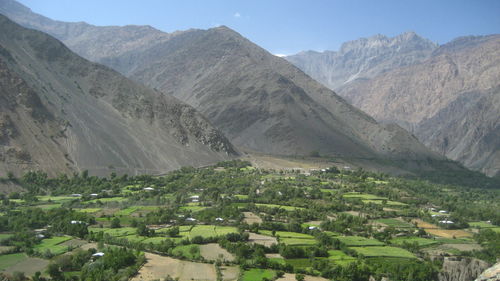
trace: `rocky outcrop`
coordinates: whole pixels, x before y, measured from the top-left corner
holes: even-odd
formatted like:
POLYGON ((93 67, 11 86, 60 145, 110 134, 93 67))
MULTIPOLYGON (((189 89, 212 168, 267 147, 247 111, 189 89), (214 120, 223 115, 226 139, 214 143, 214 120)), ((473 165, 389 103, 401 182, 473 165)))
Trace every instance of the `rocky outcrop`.
POLYGON ((204 165, 231 158, 237 154, 231 143, 201 115, 195 109, 173 97, 135 83, 109 68, 89 62, 73 53, 60 42, 44 33, 24 28, 14 23, 4 16, 0 16, 0 164, 1 177, 8 171, 19 173, 29 169, 44 170, 53 175, 60 173, 87 170, 91 173, 104 175, 111 172, 135 174, 140 173, 159 173, 189 165, 204 165))
POLYGON ((481 275, 476 278, 475 281, 496 281, 500 280, 500 263, 498 263, 484 271, 481 275))
POLYGON ((420 36, 413 32, 407 32, 391 38, 383 35, 377 35, 367 38, 362 38, 344 43, 341 47, 339 51, 326 51, 322 52, 308 51, 302 52, 295 55, 287 56, 286 59, 291 62, 312 77, 326 86, 333 90, 339 91, 345 85, 356 80, 364 80, 373 78, 382 73, 401 67, 413 65, 421 62, 428 58, 438 45, 420 36))
POLYGON ((477 259, 469 258, 456 258, 446 257, 443 262, 443 266, 439 274, 438 279, 440 281, 472 281, 482 273, 486 269, 489 267, 489 264, 483 261, 477 259))

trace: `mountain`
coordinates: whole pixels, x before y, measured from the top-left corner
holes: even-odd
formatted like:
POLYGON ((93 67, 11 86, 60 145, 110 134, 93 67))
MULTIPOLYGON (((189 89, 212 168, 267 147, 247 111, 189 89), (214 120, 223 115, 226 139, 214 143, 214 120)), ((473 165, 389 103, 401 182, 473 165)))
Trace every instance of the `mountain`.
POLYGON ((462 162, 465 166, 492 176, 500 174, 500 34, 489 36, 467 37, 457 39, 436 49, 428 59, 422 63, 407 67, 398 68, 369 80, 354 82, 343 88, 341 92, 344 97, 379 121, 388 122, 395 122, 410 130, 426 145, 452 159, 462 162))
POLYGON ((176 97, 194 107, 211 121, 237 146, 254 151, 285 155, 305 155, 317 152, 322 155, 361 159, 403 159, 416 160, 443 159, 419 143, 417 139, 396 125, 381 125, 364 113, 352 106, 333 92, 312 79, 287 61, 274 56, 227 27, 222 27, 205 30, 191 30, 162 35, 160 40, 144 44, 145 40, 160 32, 149 27, 127 26, 123 27, 97 27, 81 23, 59 23, 18 8, 10 10, 9 5, 2 5, 0 10, 20 23, 46 31, 56 36, 71 48, 88 58, 104 64, 141 83, 176 97), (107 41, 101 39, 108 36, 110 28, 114 29, 112 38, 107 41), (114 48, 114 42, 120 42, 121 48, 114 48), (77 27, 82 28, 76 32, 77 27))
POLYGON ((88 61, 75 54, 57 40, 44 33, 24 28, 0 14, 0 172, 12 171, 18 173, 28 169, 42 169, 52 174, 88 170, 93 174, 126 173, 158 173, 188 165, 203 165, 230 158, 235 152, 230 142, 202 116, 196 110, 173 97, 151 90, 128 79, 111 69, 88 61))
POLYGON ((376 35, 369 38, 364 38, 344 43, 338 52, 332 51, 317 52, 315 51, 305 51, 295 55, 287 56, 286 59, 298 67, 306 73, 332 90, 340 90, 345 85, 352 81, 359 80, 370 79, 380 74, 396 68, 412 65, 421 62, 429 57, 438 45, 428 40, 421 37, 413 32, 407 32, 392 38, 381 35, 376 35))

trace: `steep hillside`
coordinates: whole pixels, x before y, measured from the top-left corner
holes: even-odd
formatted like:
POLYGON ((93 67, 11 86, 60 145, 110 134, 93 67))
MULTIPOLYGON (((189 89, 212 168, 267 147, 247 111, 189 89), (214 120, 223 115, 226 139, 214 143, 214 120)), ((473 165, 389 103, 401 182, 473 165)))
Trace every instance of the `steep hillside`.
POLYGON ((452 159, 460 161, 470 168, 481 171, 492 176, 500 173, 500 140, 499 136, 500 116, 500 104, 498 98, 500 94, 500 34, 499 35, 460 38, 438 48, 427 61, 408 67, 398 68, 370 80, 354 82, 343 88, 341 92, 344 97, 379 121, 395 122, 412 131, 421 141, 452 159))
MULTIPOLYGON (((192 30, 165 35, 158 42, 141 45, 143 38, 150 38, 145 32, 133 39, 130 35, 136 29, 147 30, 147 28, 125 26, 117 29, 109 42, 126 42, 127 48, 116 48, 102 40, 104 34, 108 34, 108 27, 96 27, 85 25, 87 30, 84 41, 76 40, 82 36, 73 32, 58 35, 69 47, 88 57, 105 64, 140 82, 174 96, 196 108, 214 124, 225 133, 234 144, 252 150, 266 153, 289 155, 305 155, 314 152, 326 155, 366 159, 442 159, 436 154, 431 152, 404 130, 394 125, 381 125, 367 115, 353 107, 333 92, 315 81, 285 60, 275 57, 230 29, 223 27, 206 30, 192 30), (91 56, 98 53, 103 55, 91 56)), ((9 15, 24 24, 54 33, 60 23, 15 9, 10 9, 9 15)), ((69 30, 81 23, 61 23, 69 30)), ((157 30, 151 30, 151 34, 157 34, 157 30)))
POLYGON ((420 62, 426 59, 438 46, 434 43, 417 35, 413 32, 407 32, 392 38, 381 35, 377 35, 369 38, 361 38, 357 40, 347 42, 342 45, 339 51, 326 51, 322 52, 308 51, 302 52, 295 55, 287 56, 286 59, 298 67, 306 73, 332 90, 340 90, 344 86, 355 80, 360 80, 369 79, 395 68, 412 65, 420 62))
POLYGON ((131 81, 106 67, 89 62, 73 53, 60 42, 41 32, 26 29, 14 23, 4 16, 0 16, 0 100, 0 149, 1 170, 18 172, 28 169, 42 169, 52 173, 86 170, 96 174, 104 174, 112 171, 134 173, 157 173, 187 165, 201 165, 228 158, 235 153, 228 140, 191 107, 170 96, 150 90, 131 81))

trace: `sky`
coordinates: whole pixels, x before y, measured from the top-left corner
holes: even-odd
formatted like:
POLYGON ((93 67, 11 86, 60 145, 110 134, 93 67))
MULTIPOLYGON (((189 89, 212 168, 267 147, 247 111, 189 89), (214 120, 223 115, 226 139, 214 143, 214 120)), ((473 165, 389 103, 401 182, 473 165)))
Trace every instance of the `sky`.
POLYGON ((75 22, 82 21, 96 25, 149 25, 166 32, 196 28, 206 29, 221 25, 226 25, 272 53, 289 55, 305 50, 337 50, 343 42, 380 34, 392 37, 407 31, 412 31, 437 43, 442 44, 461 36, 500 33, 500 0, 332 0, 189 0, 19 0, 35 12, 56 20, 75 22))

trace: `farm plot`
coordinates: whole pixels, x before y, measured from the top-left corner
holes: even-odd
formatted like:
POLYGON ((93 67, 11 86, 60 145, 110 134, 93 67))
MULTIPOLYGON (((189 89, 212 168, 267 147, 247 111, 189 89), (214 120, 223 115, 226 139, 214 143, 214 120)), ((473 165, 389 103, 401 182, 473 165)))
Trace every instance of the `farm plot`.
POLYGON ((351 247, 351 249, 355 250, 358 254, 362 254, 366 257, 388 257, 409 258, 416 258, 416 256, 410 252, 404 249, 396 247, 384 246, 371 246, 369 247, 351 247))
POLYGON ((14 254, 0 255, 0 271, 3 271, 8 268, 27 259, 28 257, 23 253, 16 253, 14 254))
POLYGON ((412 224, 404 221, 400 219, 394 218, 386 218, 382 219, 378 219, 374 221, 391 227, 398 228, 412 228, 416 227, 412 224))
MULTIPOLYGON (((295 274, 285 273, 283 276, 283 277, 276 279, 276 281, 295 281, 297 280, 295 274)), ((321 277, 306 275, 304 281, 327 281, 329 280, 321 277)))
POLYGON ((254 223, 258 223, 258 224, 262 223, 262 219, 260 217, 255 214, 251 212, 243 212, 244 218, 244 222, 250 225, 254 223))
POLYGON ((417 237, 398 237, 390 240, 391 243, 397 245, 403 245, 405 242, 410 244, 417 243, 419 247, 425 247, 441 243, 438 240, 425 238, 417 237))
POLYGON ((276 275, 275 271, 266 269, 252 269, 244 271, 242 278, 243 281, 251 281, 262 280, 266 278, 270 280, 274 279, 276 275))
POLYGON ((305 208, 300 207, 288 206, 284 205, 270 204, 256 203, 255 205, 258 207, 262 207, 282 209, 287 211, 304 210, 305 208))
POLYGON ((329 256, 328 259, 333 261, 338 264, 344 265, 354 261, 356 260, 356 258, 348 255, 343 252, 339 250, 329 250, 328 252, 329 256))
POLYGON ((211 244, 201 245, 199 247, 199 251, 202 257, 207 260, 211 261, 215 261, 219 259, 223 261, 230 261, 228 262, 234 261, 234 256, 226 250, 220 247, 218 244, 214 243, 209 243, 211 244))
POLYGON ((414 222, 416 222, 418 227, 422 228, 428 233, 433 235, 442 237, 447 238, 462 238, 473 237, 472 233, 467 232, 463 230, 451 230, 439 228, 438 226, 423 221, 419 219, 414 220, 414 222))
POLYGON ((72 239, 72 237, 68 236, 63 236, 59 237, 54 237, 46 239, 43 239, 41 243, 34 246, 34 250, 40 253, 45 253, 48 249, 52 254, 57 255, 64 253, 68 250, 68 246, 61 244, 64 242, 72 239))
POLYGON ((113 228, 102 228, 90 227, 88 228, 89 232, 104 232, 104 233, 114 237, 118 237, 136 234, 136 228, 131 227, 113 228))
POLYGON ((380 246, 385 244, 375 239, 371 239, 363 237, 357 236, 338 236, 340 237, 335 237, 348 246, 380 246))
POLYGON ((372 194, 361 193, 355 192, 344 193, 343 196, 345 198, 357 198, 365 200, 388 200, 388 198, 384 197, 377 196, 372 194))
POLYGON ((249 233, 249 242, 262 245, 268 247, 272 245, 273 244, 278 244, 278 242, 276 238, 271 236, 258 234, 254 233, 249 233))
POLYGON ((195 260, 200 258, 201 257, 200 250, 200 246, 198 245, 193 244, 189 245, 183 245, 175 247, 172 251, 172 254, 176 257, 183 257, 191 260, 195 260))
MULTIPOLYGON (((184 261, 172 258, 149 253, 145 253, 147 260, 146 264, 141 268, 136 276, 130 280, 135 281, 162 279, 169 275, 174 278, 179 278, 179 280, 187 280, 210 281, 217 279, 215 269, 212 264, 199 263, 187 261, 184 261)), ((252 279, 256 281, 260 279, 252 279)))
MULTIPOLYGON (((276 237, 279 237, 279 242, 287 245, 294 246, 307 246, 316 244, 317 242, 312 235, 300 233, 281 231, 277 231, 275 234, 276 237)), ((261 233, 265 235, 272 236, 272 232, 267 230, 262 230, 261 233)))
POLYGON ((49 262, 50 261, 46 260, 39 258, 38 258, 29 257, 5 269, 5 272, 11 274, 15 272, 21 272, 25 273, 26 276, 30 276, 34 275, 37 271, 43 272, 46 267, 48 266, 49 262))
MULTIPOLYGON (((238 233, 238 229, 235 227, 226 226, 204 225, 197 225, 193 227, 189 233, 189 237, 192 238, 196 236, 200 236, 205 238, 212 237, 222 236, 227 234, 230 233, 238 233)), ((182 236, 182 231, 181 234, 182 236)))

